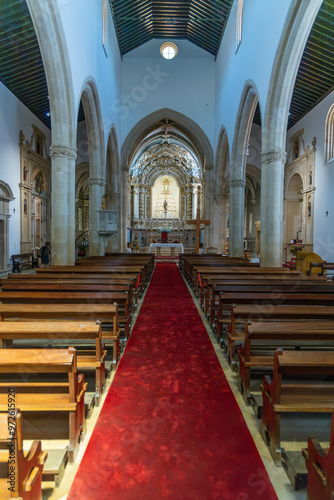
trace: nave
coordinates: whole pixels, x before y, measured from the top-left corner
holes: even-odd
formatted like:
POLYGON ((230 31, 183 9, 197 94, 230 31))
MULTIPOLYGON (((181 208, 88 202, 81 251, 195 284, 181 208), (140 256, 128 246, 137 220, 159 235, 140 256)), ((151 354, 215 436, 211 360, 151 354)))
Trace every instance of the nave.
POLYGON ((192 299, 175 264, 157 264, 138 318, 73 484, 68 499, 142 499, 276 498, 260 458, 218 361, 192 299))

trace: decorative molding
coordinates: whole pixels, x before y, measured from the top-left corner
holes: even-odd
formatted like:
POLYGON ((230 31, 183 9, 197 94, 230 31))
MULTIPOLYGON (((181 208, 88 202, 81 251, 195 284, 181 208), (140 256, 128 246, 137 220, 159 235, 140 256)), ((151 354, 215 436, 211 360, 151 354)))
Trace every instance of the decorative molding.
POLYGON ((230 189, 233 188, 240 187, 245 188, 246 186, 246 180, 242 179, 234 179, 229 181, 229 185, 230 189))
POLYGON ((88 184, 89 186, 98 185, 102 187, 104 187, 106 184, 106 179, 102 178, 94 177, 90 177, 92 178, 88 178, 88 184))
POLYGON ((280 161, 284 164, 285 164, 287 156, 287 153, 284 151, 278 152, 274 151, 270 151, 270 152, 260 154, 261 162, 261 164, 268 164, 273 162, 280 161))
POLYGON ((74 161, 77 157, 77 152, 76 148, 71 148, 67 146, 63 145, 55 145, 50 147, 50 155, 52 159, 56 158, 57 157, 64 157, 70 159, 74 159, 74 161))
POLYGON ((213 197, 215 201, 217 204, 217 205, 221 204, 226 196, 222 194, 218 193, 217 193, 213 195, 213 197))

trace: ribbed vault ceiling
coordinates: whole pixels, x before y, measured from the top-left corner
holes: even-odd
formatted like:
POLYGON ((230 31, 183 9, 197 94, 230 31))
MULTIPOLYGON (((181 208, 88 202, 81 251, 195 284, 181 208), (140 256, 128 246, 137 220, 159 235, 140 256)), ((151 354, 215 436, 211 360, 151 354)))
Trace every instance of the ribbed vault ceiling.
MULTIPOLYGON (((153 38, 178 39, 186 39, 216 56, 233 0, 176 0, 163 2, 155 0, 109 0, 114 20, 121 53, 124 54, 153 38)), ((47 84, 42 60, 37 39, 27 6, 26 0, 0 0, 0 78, 2 83, 48 127, 51 127, 47 84)), ((333 0, 324 0, 316 19, 304 52, 298 73, 290 107, 289 128, 334 89, 334 4, 333 0)), ((261 125, 259 106, 255 112, 254 122, 261 125)), ((79 121, 85 118, 81 107, 78 117, 79 121)))

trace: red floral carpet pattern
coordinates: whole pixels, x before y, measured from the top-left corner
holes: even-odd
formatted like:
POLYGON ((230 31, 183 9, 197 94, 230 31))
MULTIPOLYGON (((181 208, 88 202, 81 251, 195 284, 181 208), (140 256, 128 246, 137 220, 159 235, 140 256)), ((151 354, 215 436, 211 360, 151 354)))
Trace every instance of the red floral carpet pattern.
POLYGON ((136 323, 71 489, 68 500, 161 500, 204 500, 208 499, 241 500, 260 499, 271 500, 277 498, 238 406, 230 389, 198 312, 176 265, 163 262, 157 266, 136 323))

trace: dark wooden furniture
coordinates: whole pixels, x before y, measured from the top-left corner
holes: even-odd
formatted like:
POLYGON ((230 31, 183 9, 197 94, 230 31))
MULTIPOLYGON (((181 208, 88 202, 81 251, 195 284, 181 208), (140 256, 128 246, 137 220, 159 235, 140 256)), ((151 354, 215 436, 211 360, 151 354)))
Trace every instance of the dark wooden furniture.
POLYGON ((38 258, 35 258, 33 252, 29 252, 31 253, 20 254, 16 254, 11 256, 12 262, 12 271, 13 273, 18 272, 16 273, 21 273, 23 267, 29 269, 37 268, 38 266, 38 258))
POLYGON ((334 380, 326 381, 326 377, 334 376, 334 352, 318 351, 276 351, 274 356, 273 377, 265 376, 261 387, 263 399, 263 412, 260 433, 268 447, 275 464, 280 465, 281 455, 280 432, 281 416, 288 413, 332 413, 334 409, 334 380), (308 377, 308 384, 305 380, 292 383, 286 380, 288 376, 297 376, 303 375, 308 377), (324 377, 324 381, 314 380, 315 375, 324 377))
POLYGON ((303 450, 303 455, 305 459, 308 475, 307 496, 308 500, 333 500, 334 496, 334 414, 333 412, 329 447, 324 449, 316 438, 308 438, 308 448, 303 450))
POLYGON ((38 303, 16 303, 0 304, 0 321, 11 321, 15 320, 32 321, 49 321, 58 320, 67 321, 71 320, 78 321, 100 321, 102 325, 102 342, 108 345, 111 343, 113 347, 113 363, 115 367, 119 361, 120 353, 120 330, 118 322, 118 311, 117 304, 105 304, 101 303, 97 304, 91 303, 88 307, 84 304, 75 304, 68 301, 64 304, 50 304, 45 301, 38 303))
POLYGON ((98 407, 105 385, 105 361, 106 351, 102 343, 102 334, 101 323, 92 321, 88 322, 64 321, 33 321, 27 322, 27 318, 23 321, 0 321, 0 341, 4 343, 4 347, 13 347, 13 341, 24 341, 24 347, 21 342, 18 347, 31 348, 37 344, 31 342, 32 340, 39 341, 47 340, 47 346, 66 348, 75 343, 76 350, 77 368, 83 371, 91 370, 95 372, 95 398, 96 404, 98 407), (90 344, 90 349, 87 349, 86 344, 90 344))
POLYGON ((79 443, 84 436, 86 427, 84 401, 86 386, 83 375, 77 373, 76 353, 74 348, 67 349, 0 349, 0 374, 6 374, 6 382, 0 382, 0 411, 8 411, 8 388, 15 389, 15 403, 23 415, 30 412, 40 412, 44 413, 57 412, 64 412, 68 414, 69 424, 69 460, 73 462, 78 451, 79 443), (63 375, 64 381, 60 382, 56 381, 39 382, 33 377, 37 374, 43 378, 46 374, 55 374, 59 377, 63 375))
POLYGON ((0 416, 0 468, 1 472, 0 483, 0 498, 3 500, 14 498, 24 500, 42 500, 42 490, 41 486, 43 466, 47 457, 47 452, 42 452, 41 441, 34 441, 31 445, 28 452, 24 452, 23 447, 23 430, 22 415, 20 411, 9 407, 6 412, 1 411, 0 416))

